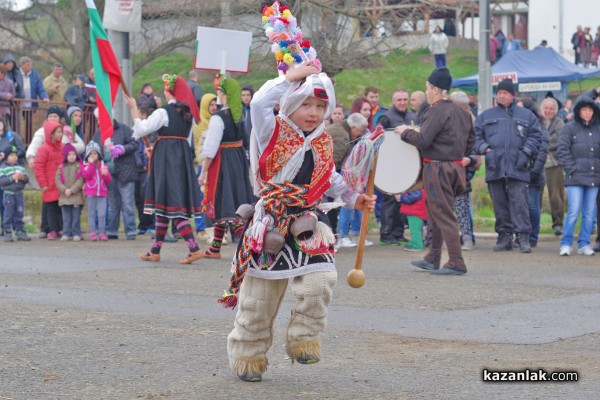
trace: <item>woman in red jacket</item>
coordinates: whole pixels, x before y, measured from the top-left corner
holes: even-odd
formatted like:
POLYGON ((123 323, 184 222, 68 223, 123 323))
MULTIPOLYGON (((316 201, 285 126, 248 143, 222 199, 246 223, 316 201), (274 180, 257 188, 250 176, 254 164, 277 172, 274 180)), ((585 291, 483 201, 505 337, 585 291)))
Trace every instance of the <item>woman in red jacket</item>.
POLYGON ((48 240, 56 240, 60 228, 61 212, 58 202, 59 198, 59 191, 56 187, 54 179, 57 171, 63 160, 62 126, 59 122, 53 121, 47 121, 44 125, 45 142, 38 152, 34 165, 35 175, 42 192, 42 213, 47 212, 49 231, 47 236, 48 240))

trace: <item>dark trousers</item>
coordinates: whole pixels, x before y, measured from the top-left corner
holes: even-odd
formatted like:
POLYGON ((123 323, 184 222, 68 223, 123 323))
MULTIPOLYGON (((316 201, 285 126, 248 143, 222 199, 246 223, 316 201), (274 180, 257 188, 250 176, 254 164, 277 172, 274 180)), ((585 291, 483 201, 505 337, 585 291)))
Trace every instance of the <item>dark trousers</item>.
POLYGON ((31 140, 33 136, 33 115, 35 111, 34 109, 29 109, 31 110, 24 110, 22 114, 23 114, 24 122, 24 132, 21 132, 21 137, 25 139, 24 142, 29 143, 31 140))
POLYGON ((4 207, 3 220, 3 226, 4 234, 7 236, 11 235, 13 222, 14 221, 15 232, 25 233, 23 220, 24 214, 24 197, 23 192, 14 193, 12 194, 4 192, 2 202, 4 207))
MULTIPOLYGON (((3 234, 4 230, 4 211, 3 192, 1 188, 0 189, 0 217, 2 220, 2 224, 0 224, 0 229, 2 232, 3 234)), ((14 221, 11 221, 13 230, 16 230, 16 225, 15 227, 14 221)))
POLYGON ((566 199, 564 181, 564 169, 560 166, 545 168, 546 182, 548 192, 552 221, 552 227, 555 228, 559 227, 562 228, 566 209, 566 199))
POLYGON ((499 235, 523 234, 524 236, 528 236, 531 230, 531 225, 529 213, 528 196, 528 183, 509 178, 507 179, 501 179, 488 182, 488 188, 492 202, 496 219, 495 230, 499 235))
POLYGON ((383 240, 398 240, 404 237, 404 226, 407 221, 405 215, 400 213, 400 203, 396 201, 395 197, 392 195, 383 194, 383 201, 381 211, 381 219, 380 238, 383 240))
POLYGON ((139 221, 138 228, 141 231, 145 231, 150 229, 154 229, 154 216, 149 214, 144 214, 143 210, 144 206, 145 193, 147 184, 148 177, 148 173, 144 171, 139 173, 139 180, 135 182, 135 200, 138 217, 139 221))
POLYGON ((465 168, 455 163, 451 162, 430 162, 425 164, 423 170, 423 181, 425 190, 427 194, 427 219, 431 233, 431 244, 428 254, 423 258, 439 268, 443 243, 446 243, 449 260, 444 266, 453 269, 463 271, 467 270, 462 254, 458 223, 454 212, 456 196, 466 191, 466 179, 465 168))
POLYGON ((47 229, 45 232, 49 233, 52 232, 59 233, 62 229, 62 215, 61 210, 58 204, 58 199, 57 201, 43 202, 42 207, 42 219, 44 216, 44 212, 46 213, 47 229))
MULTIPOLYGON (((44 202, 42 205, 41 221, 40 232, 47 233, 51 232, 52 230, 49 225, 48 214, 49 207, 45 204, 48 204, 44 202)), ((58 232, 62 231, 62 215, 60 211, 60 208, 58 208, 58 215, 59 213, 58 222, 58 229, 54 232, 58 232)), ((58 202, 56 202, 57 204, 57 208, 58 206, 58 202)))

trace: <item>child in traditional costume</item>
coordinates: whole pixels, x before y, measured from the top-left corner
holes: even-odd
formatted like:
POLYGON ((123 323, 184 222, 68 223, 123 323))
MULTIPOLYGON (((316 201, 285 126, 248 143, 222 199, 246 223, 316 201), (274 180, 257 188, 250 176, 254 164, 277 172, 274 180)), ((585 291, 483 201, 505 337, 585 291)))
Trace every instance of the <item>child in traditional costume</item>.
MULTIPOLYGON (((337 278, 334 262, 334 237, 327 217, 319 208, 324 195, 332 197, 340 196, 347 205, 359 209, 375 207, 375 196, 360 195, 350 188, 335 170, 332 139, 325 130, 324 119, 329 117, 336 104, 332 82, 326 74, 320 72, 318 60, 311 59, 297 67, 285 67, 288 73, 265 83, 255 95, 251 103, 253 127, 250 149, 250 160, 259 200, 238 246, 232 267, 233 273, 230 289, 220 301, 230 308, 239 305, 233 330, 228 337, 228 352, 231 370, 243 381, 260 382, 268 364, 266 354, 272 343, 275 318, 289 284, 296 300, 286 331, 286 350, 291 359, 302 364, 314 364, 321 358, 320 333, 325 329, 327 312, 337 278), (279 102, 281 107, 278 116, 273 115, 273 108, 279 102)), ((284 18, 292 16, 288 11, 282 9, 284 18)))
POLYGON ((156 110, 145 120, 141 120, 135 100, 130 97, 125 98, 134 120, 133 138, 137 140, 156 131, 158 136, 152 148, 149 169, 149 174, 144 204, 144 214, 155 214, 155 239, 150 251, 139 256, 143 261, 160 262, 160 253, 170 220, 184 239, 189 249, 188 255, 179 261, 183 264, 188 264, 202 257, 204 253, 200 250, 195 240, 192 228, 188 220, 200 215, 200 194, 196 181, 189 139, 194 119, 199 120, 197 104, 185 80, 175 75, 163 75, 165 85, 164 94, 168 104, 156 110))
POLYGON ((242 112, 241 90, 239 84, 231 78, 219 80, 217 93, 224 107, 210 117, 202 154, 203 163, 198 182, 205 187, 203 205, 203 210, 209 218, 214 229, 214 236, 209 249, 204 254, 204 258, 216 259, 221 258, 220 250, 224 235, 229 227, 233 237, 241 235, 243 224, 236 212, 241 205, 255 202, 249 178, 247 157, 243 145, 244 129, 238 122, 241 118, 242 112))

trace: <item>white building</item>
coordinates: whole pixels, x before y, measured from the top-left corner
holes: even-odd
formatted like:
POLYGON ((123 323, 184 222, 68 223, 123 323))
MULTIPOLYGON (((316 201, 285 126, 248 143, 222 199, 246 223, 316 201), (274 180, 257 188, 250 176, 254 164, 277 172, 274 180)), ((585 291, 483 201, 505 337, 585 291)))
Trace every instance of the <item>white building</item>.
POLYGON ((591 32, 594 37, 597 29, 600 24, 600 0, 529 0, 529 18, 528 31, 530 47, 528 48, 533 48, 543 40, 547 40, 549 46, 558 51, 570 60, 574 59, 572 47, 570 41, 573 34, 576 30, 577 25, 587 26, 591 27, 591 32))

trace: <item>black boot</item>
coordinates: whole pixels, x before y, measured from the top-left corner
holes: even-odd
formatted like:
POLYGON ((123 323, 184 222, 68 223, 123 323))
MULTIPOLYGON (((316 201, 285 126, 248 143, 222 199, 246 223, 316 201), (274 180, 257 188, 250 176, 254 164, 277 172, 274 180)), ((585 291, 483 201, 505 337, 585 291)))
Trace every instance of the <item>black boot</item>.
POLYGON ((597 239, 593 248, 594 251, 596 252, 600 252, 600 240, 597 239))
POLYGON ((530 244, 528 239, 529 235, 527 234, 518 234, 517 236, 519 243, 519 248, 521 253, 530 253, 532 252, 532 248, 530 244))
POLYGON ((504 234, 505 233, 501 234, 500 234, 497 240, 497 244, 494 246, 493 251, 497 252, 500 251, 511 251, 513 246, 512 239, 512 235, 504 234))

